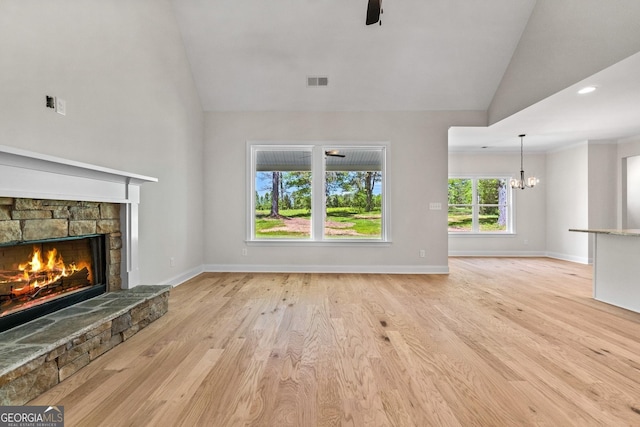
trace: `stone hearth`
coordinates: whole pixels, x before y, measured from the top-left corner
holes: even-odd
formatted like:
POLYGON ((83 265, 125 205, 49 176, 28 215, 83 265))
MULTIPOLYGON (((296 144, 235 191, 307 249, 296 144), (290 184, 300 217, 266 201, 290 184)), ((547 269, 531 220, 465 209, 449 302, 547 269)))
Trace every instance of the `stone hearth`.
POLYGON ((167 312, 170 286, 141 286, 131 289, 107 293, 56 312, 4 332, 0 334, 0 405, 22 405, 70 376, 104 353, 126 340, 167 312))

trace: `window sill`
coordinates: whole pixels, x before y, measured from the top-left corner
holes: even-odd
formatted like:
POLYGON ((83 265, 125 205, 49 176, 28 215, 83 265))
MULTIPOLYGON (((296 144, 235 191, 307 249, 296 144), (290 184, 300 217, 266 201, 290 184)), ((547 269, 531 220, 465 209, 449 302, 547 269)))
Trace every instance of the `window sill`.
POLYGON ((453 232, 449 232, 448 235, 450 237, 454 237, 459 238, 457 237, 468 238, 481 238, 485 237, 494 238, 511 238, 516 237, 516 233, 491 233, 487 232, 481 233, 475 233, 453 232))
POLYGON ((245 242, 248 246, 281 247, 287 246, 292 247, 359 247, 368 246, 372 247, 391 246, 392 242, 388 240, 351 239, 313 241, 274 239, 272 240, 246 240, 245 242))

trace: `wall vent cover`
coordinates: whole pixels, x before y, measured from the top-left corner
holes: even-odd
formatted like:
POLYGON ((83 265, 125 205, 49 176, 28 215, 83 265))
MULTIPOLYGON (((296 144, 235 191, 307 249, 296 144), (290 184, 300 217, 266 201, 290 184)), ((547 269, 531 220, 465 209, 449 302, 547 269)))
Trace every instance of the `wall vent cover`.
POLYGON ((328 86, 328 77, 324 76, 309 76, 311 77, 307 77, 307 86, 310 87, 324 87, 328 86))

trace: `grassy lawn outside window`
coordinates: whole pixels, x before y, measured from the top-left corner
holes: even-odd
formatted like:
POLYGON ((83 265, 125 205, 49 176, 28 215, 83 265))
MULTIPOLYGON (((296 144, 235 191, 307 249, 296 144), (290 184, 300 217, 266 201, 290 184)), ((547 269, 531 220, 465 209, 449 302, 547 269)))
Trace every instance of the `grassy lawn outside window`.
POLYGON ((486 233, 503 234, 513 234, 513 225, 511 195, 508 177, 450 177, 448 181, 448 232, 454 234, 482 234, 486 233))
POLYGON ((250 241, 297 241, 320 242, 325 241, 338 242, 342 241, 361 242, 367 241, 380 242, 388 241, 385 171, 386 167, 386 145, 330 145, 250 144, 250 178, 251 188, 250 241))

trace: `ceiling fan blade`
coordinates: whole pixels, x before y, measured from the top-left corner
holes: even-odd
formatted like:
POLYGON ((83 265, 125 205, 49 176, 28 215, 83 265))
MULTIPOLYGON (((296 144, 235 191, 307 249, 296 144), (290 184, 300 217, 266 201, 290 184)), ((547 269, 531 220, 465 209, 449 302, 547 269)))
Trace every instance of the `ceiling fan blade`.
POLYGON ((381 11, 381 0, 368 0, 367 14, 366 19, 366 25, 376 24, 379 20, 381 11))
POLYGON ((336 151, 338 150, 328 150, 330 151, 325 151, 325 156, 332 157, 338 157, 342 158, 347 157, 343 154, 340 154, 336 151))

